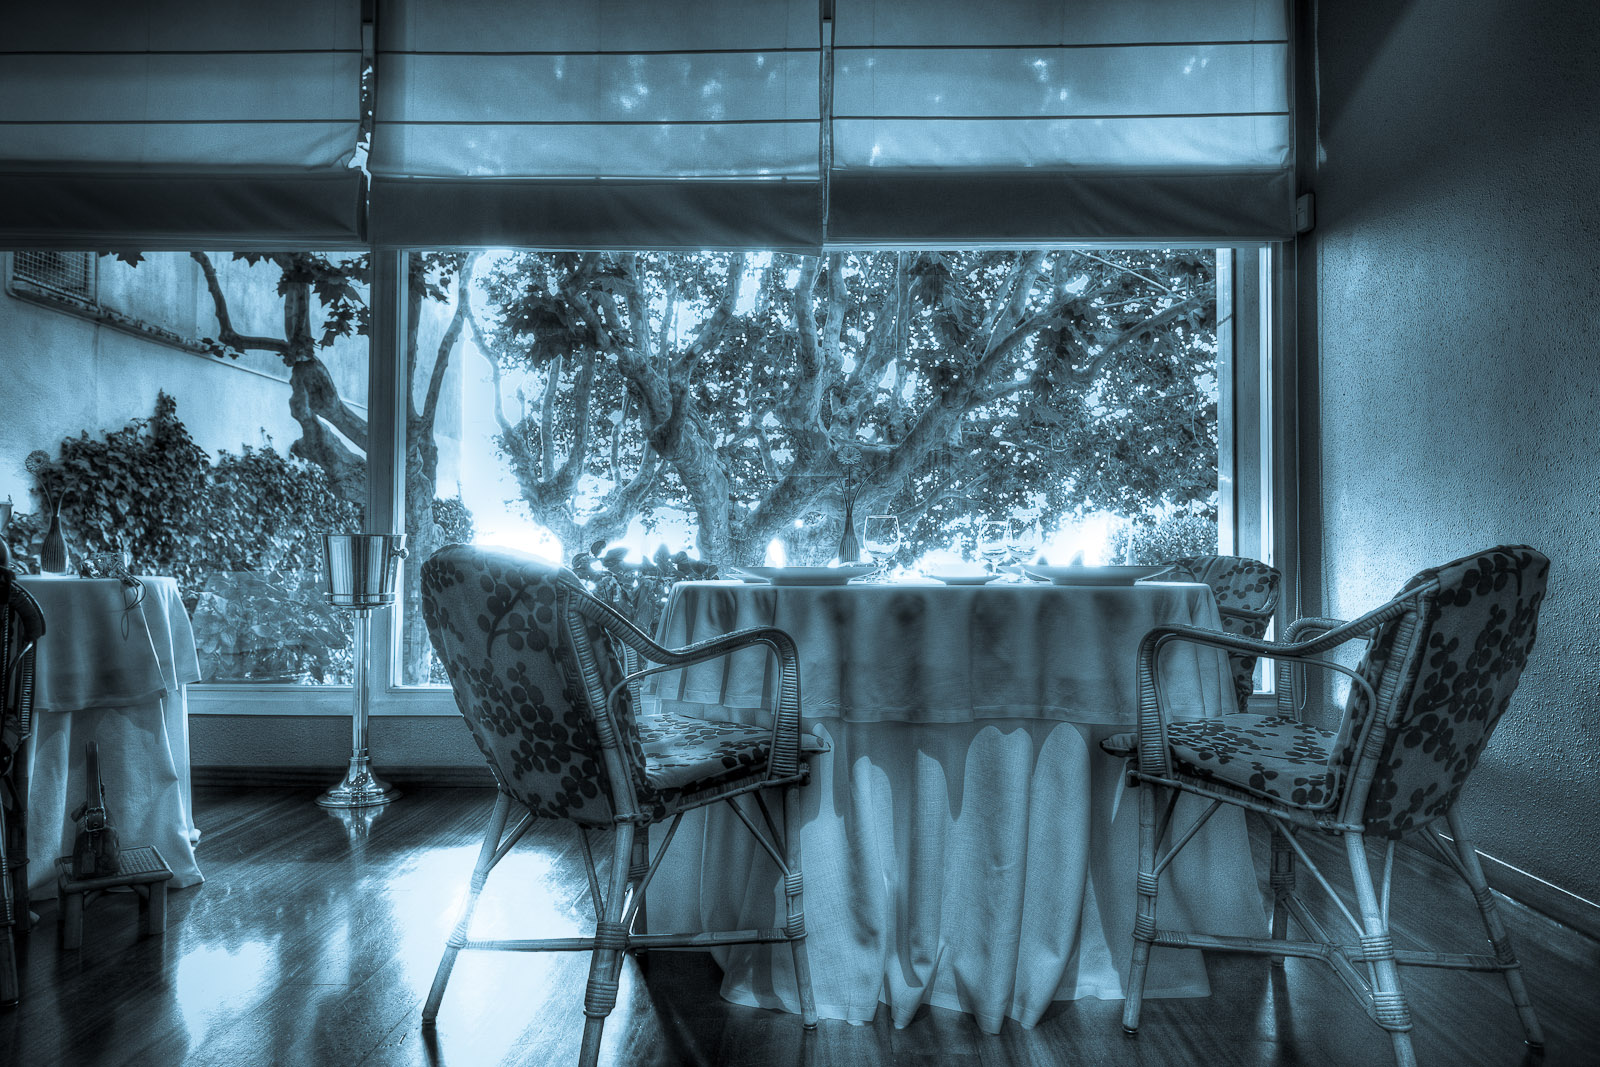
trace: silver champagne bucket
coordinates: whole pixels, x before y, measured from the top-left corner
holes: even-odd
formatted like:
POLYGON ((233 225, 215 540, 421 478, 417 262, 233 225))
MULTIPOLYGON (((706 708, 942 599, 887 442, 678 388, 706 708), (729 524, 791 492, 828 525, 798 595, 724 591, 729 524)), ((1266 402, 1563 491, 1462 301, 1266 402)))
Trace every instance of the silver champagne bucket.
POLYGON ((379 778, 370 767, 368 743, 369 703, 368 663, 371 637, 371 612, 395 601, 399 561, 406 556, 405 534, 329 534, 324 536, 327 595, 331 605, 353 612, 355 618, 353 660, 352 750, 346 777, 316 799, 321 807, 333 809, 362 809, 386 804, 398 797, 400 792, 379 778))
POLYGON ((354 611, 366 611, 394 603, 399 561, 406 556, 406 534, 329 534, 324 537, 329 602, 334 606, 354 611))

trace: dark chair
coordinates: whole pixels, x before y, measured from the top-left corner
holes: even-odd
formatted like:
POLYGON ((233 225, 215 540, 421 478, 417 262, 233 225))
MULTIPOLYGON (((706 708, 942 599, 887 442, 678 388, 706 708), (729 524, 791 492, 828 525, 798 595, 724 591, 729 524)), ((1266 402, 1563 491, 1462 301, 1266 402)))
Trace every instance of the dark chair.
POLYGON ((1326 961, 1391 1037, 1398 1064, 1414 1064, 1410 1012, 1399 981, 1399 967, 1413 965, 1501 972, 1530 1046, 1541 1047, 1543 1038, 1517 960, 1457 808, 1458 797, 1515 689, 1533 644, 1549 560, 1526 545, 1493 548, 1416 574, 1393 600, 1352 622, 1305 618, 1294 623, 1280 644, 1186 626, 1155 627, 1143 640, 1138 657, 1139 702, 1137 735, 1106 740, 1110 752, 1136 750, 1127 774, 1139 791, 1140 832, 1137 918, 1123 1027, 1131 1034, 1138 1029, 1145 976, 1152 945, 1269 955, 1277 966, 1289 955, 1326 961), (1211 801, 1198 820, 1202 824, 1222 803, 1236 805, 1265 818, 1271 828, 1273 909, 1270 940, 1159 929, 1156 911, 1158 876, 1193 833, 1187 829, 1158 857, 1177 797, 1186 792, 1211 801), (1468 883, 1481 912, 1491 951, 1439 953, 1395 948, 1388 921, 1395 840, 1414 831, 1468 883), (1212 720, 1168 720, 1162 710, 1157 665, 1163 645, 1186 640, 1239 653, 1272 656, 1280 663, 1279 715, 1230 714, 1212 720), (1331 895, 1331 886, 1297 837, 1307 832, 1342 837, 1357 905, 1354 913, 1334 897, 1351 930, 1340 940, 1311 914, 1294 890, 1297 859, 1331 895), (1289 667, 1314 663, 1346 674, 1353 680, 1338 730, 1333 733, 1294 719, 1289 667), (1369 643, 1356 670, 1321 659, 1321 654, 1355 638, 1369 643), (1368 836, 1384 842, 1383 877, 1375 888, 1365 847, 1368 836), (1302 936, 1288 937, 1292 917, 1302 936))
POLYGON ((14 940, 15 932, 28 926, 30 912, 27 872, 27 834, 28 760, 24 749, 32 734, 36 644, 44 632, 44 620, 36 602, 15 580, 11 569, 0 565, 0 1006, 15 1005, 20 995, 14 940))
MULTIPOLYGON (((1224 632, 1257 639, 1265 637, 1277 607, 1282 576, 1276 568, 1256 559, 1227 555, 1209 555, 1168 561, 1161 572, 1148 576, 1149 581, 1180 581, 1206 584, 1213 590, 1224 632)), ((1249 698, 1254 690, 1255 655, 1229 651, 1229 662, 1240 712, 1247 711, 1249 698)))
POLYGON ((805 1027, 817 1022, 805 949, 798 825, 794 825, 798 789, 809 777, 800 738, 798 658, 793 640, 780 629, 754 627, 678 650, 663 649, 612 609, 584 591, 573 572, 518 553, 452 544, 433 555, 421 568, 424 615, 432 643, 450 679, 459 709, 496 778, 499 792, 465 902, 423 1010, 424 1026, 433 1026, 454 961, 461 949, 592 950, 580 1064, 595 1064, 605 1019, 615 1005, 623 952, 640 949, 697 948, 752 942, 787 942, 792 949, 805 1027), (787 902, 786 922, 781 928, 671 934, 644 932, 641 899, 684 812, 718 802, 726 801, 776 863, 787 902), (468 924, 487 875, 536 818, 575 822, 582 836, 597 927, 591 937, 512 941, 468 939, 468 924), (639 681, 645 675, 731 654, 752 646, 766 646, 780 662, 771 727, 664 714, 641 716, 639 681), (605 893, 589 845, 590 830, 614 830, 613 856, 605 893), (648 829, 657 822, 670 823, 654 858, 649 855, 648 829), (761 793, 781 787, 783 806, 776 822, 761 793), (513 804, 527 810, 509 834, 504 830, 513 804), (737 798, 753 796, 761 825, 737 798))

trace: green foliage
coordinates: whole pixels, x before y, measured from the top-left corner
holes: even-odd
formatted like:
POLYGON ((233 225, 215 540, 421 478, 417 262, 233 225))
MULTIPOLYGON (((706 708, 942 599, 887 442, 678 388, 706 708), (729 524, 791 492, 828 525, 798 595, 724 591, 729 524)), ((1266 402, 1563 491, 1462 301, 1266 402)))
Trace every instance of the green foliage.
POLYGON ((620 612, 645 633, 653 635, 673 585, 679 581, 713 580, 718 577, 717 566, 689 557, 686 552, 670 553, 665 545, 659 546, 654 556, 637 563, 626 561, 627 548, 618 547, 605 552, 606 541, 595 541, 587 552, 575 554, 571 568, 594 595, 620 612))
POLYGON ((1105 511, 1133 518, 1181 508, 1215 516, 1217 429, 1215 256, 1208 249, 1109 250, 849 252, 824 256, 636 253, 523 253, 506 257, 484 276, 484 338, 523 402, 499 440, 520 479, 533 516, 570 544, 618 536, 630 519, 670 508, 699 522, 702 554, 722 562, 749 562, 780 529, 815 512, 839 515, 846 481, 860 488, 857 511, 899 514, 910 556, 947 544, 951 534, 977 521, 1038 508, 1049 526, 1056 518, 1105 511), (596 502, 585 516, 572 507, 573 449, 596 502), (652 452, 663 459, 645 491, 628 488, 652 452))
MULTIPOLYGON (((320 572, 322 533, 359 526, 359 509, 335 495, 321 469, 265 448, 246 447, 238 454, 221 452, 214 463, 178 420, 174 398, 162 392, 151 418, 135 420, 97 440, 86 432, 61 442, 61 456, 38 472, 40 489, 59 499, 70 550, 75 557, 125 548, 132 552, 134 573, 175 576, 191 615, 205 680, 329 680, 348 667, 349 620, 326 605, 320 572)), ((37 537, 47 518, 28 514, 12 524, 21 553, 37 564, 37 537)))
POLYGON ((1182 558, 1216 554, 1218 548, 1218 533, 1216 520, 1190 514, 1177 514, 1152 523, 1134 524, 1127 527, 1119 545, 1116 562, 1130 564, 1158 564, 1182 558))
POLYGON ((470 543, 475 535, 475 527, 471 513, 459 493, 453 498, 435 498, 432 502, 432 518, 439 529, 440 537, 440 545, 456 543, 470 543))

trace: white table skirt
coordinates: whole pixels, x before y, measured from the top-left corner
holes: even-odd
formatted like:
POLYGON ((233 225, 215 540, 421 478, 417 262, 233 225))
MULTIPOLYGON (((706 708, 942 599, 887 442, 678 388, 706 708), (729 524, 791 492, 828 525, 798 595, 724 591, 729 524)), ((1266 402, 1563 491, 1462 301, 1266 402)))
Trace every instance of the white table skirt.
MULTIPOLYGON (((825 722, 833 750, 811 759, 812 781, 803 791, 801 823, 807 944, 820 1016, 859 1023, 871 1021, 881 1001, 897 1027, 906 1026, 922 1003, 971 1013, 984 1031, 997 1033, 1006 1017, 1032 1027, 1054 1000, 1123 997, 1135 914, 1137 797, 1123 792, 1121 766, 1096 746, 1119 728, 1021 719, 935 726, 825 722)), ((687 815, 647 898, 652 930, 781 927, 782 889, 773 863, 720 805, 687 815)), ((1266 920, 1241 812, 1229 808, 1218 813, 1162 877, 1160 905, 1163 926, 1200 926, 1213 931, 1265 936, 1266 920)), ((721 992, 730 1002, 799 1012, 789 949, 760 945, 732 947, 715 954, 725 971, 721 992)), ((1208 995, 1209 988, 1199 952, 1156 949, 1146 989, 1150 997, 1208 995)), ((1186 797, 1174 825, 1183 826, 1199 809, 1186 797)))
MULTIPOLYGON (((1057 721, 1064 711, 1037 717, 953 716, 962 700, 952 699, 936 721, 853 721, 837 714, 813 716, 810 684, 828 664, 801 665, 807 727, 821 726, 833 749, 811 760, 812 782, 803 789, 800 821, 808 950, 820 1015, 864 1023, 885 1003, 895 1026, 905 1026, 923 1003, 971 1013, 984 1031, 997 1032, 1007 1017, 1031 1027, 1054 1000, 1124 996, 1136 901, 1137 797, 1123 792, 1121 763, 1098 750, 1099 739, 1131 726, 1116 720, 1132 708, 1098 712, 1111 722, 1057 721)), ((775 867, 721 805, 687 816, 648 894, 652 930, 781 926, 782 891, 775 867)), ((1203 911, 1205 928, 1263 937, 1267 924, 1242 814, 1220 811, 1161 879, 1162 925, 1182 926, 1203 911)), ((789 948, 757 945, 718 950, 726 1000, 798 1012, 789 948)), ((1218 714, 1228 698, 1225 670, 1174 656, 1167 665, 1170 694, 1189 707, 1179 714, 1218 714)), ((1203 996, 1210 992, 1199 952, 1159 949, 1153 954, 1147 996, 1203 996)), ((776 607, 770 618, 734 611, 718 625, 785 624, 785 603, 816 604, 818 590, 780 590, 735 594, 737 604, 776 607)), ((668 705, 681 712, 760 721, 760 711, 683 701, 687 684, 667 679, 668 705)), ((1207 591, 1158 610, 1201 621, 1216 610, 1207 591)), ((762 687, 751 665, 728 668, 722 695, 762 687)), ((663 637, 672 645, 707 635, 680 616, 663 619, 663 637)), ((1018 588, 1005 599, 1043 595, 1085 603, 1106 600, 1103 594, 1018 588)), ((1135 635, 1114 670, 1085 667, 1084 674, 1133 675, 1135 635)), ((885 648, 905 639, 891 628, 865 632, 885 648)), ((822 683, 824 694, 868 691, 859 685, 822 683)), ((1184 800, 1174 825, 1182 827, 1199 808, 1184 800)), ((975 651, 949 668, 959 674, 984 657, 975 651)), ((939 658, 923 656, 924 674, 942 670, 939 658)), ((1029 615, 1020 611, 1013 625, 1027 628, 1029 615)), ((1119 683, 1089 678, 1099 690, 1119 683)))
POLYGON ((192 815, 186 686, 199 678, 192 631, 174 578, 144 578, 144 599, 136 609, 125 610, 129 594, 114 580, 24 578, 24 587, 39 601, 47 629, 39 644, 33 740, 29 743, 30 781, 28 811, 29 893, 38 899, 56 896, 56 857, 70 855, 79 826, 69 817, 86 795, 85 742, 98 742, 108 815, 124 848, 155 845, 174 872, 170 887, 181 888, 204 881, 193 852, 199 837, 192 815))

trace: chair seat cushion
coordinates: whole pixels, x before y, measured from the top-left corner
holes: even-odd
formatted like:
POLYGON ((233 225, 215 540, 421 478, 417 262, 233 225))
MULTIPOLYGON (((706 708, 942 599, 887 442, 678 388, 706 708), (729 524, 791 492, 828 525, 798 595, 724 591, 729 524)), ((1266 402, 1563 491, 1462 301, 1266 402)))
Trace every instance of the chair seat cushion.
POLYGON ((641 744, 645 759, 645 776, 648 787, 658 793, 699 791, 757 772, 764 772, 770 754, 772 733, 770 727, 696 718, 668 712, 656 712, 640 716, 638 722, 641 744))
POLYGON ((1289 717, 1239 713, 1212 719, 1175 721, 1168 724, 1169 747, 1181 771, 1242 789, 1250 793, 1301 808, 1324 808, 1337 793, 1338 774, 1327 766, 1337 735, 1289 717))
MULTIPOLYGON (((1171 721, 1167 724, 1169 745, 1177 773, 1228 785, 1260 797, 1303 808, 1324 808, 1337 793, 1339 774, 1327 766, 1337 735, 1289 717, 1238 713, 1211 719, 1171 721)), ((1127 731, 1101 740, 1101 748, 1112 756, 1127 757, 1137 753, 1137 735, 1127 731)))

